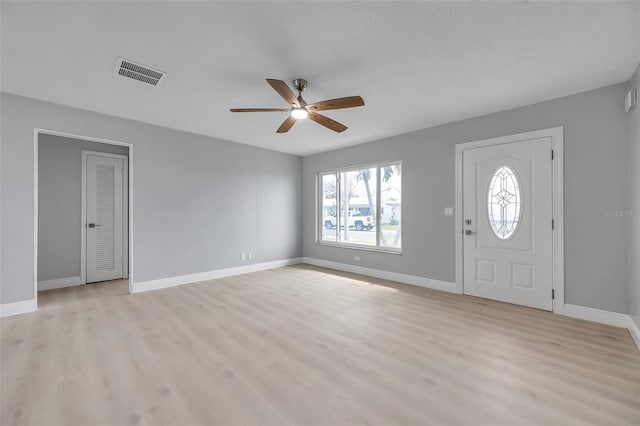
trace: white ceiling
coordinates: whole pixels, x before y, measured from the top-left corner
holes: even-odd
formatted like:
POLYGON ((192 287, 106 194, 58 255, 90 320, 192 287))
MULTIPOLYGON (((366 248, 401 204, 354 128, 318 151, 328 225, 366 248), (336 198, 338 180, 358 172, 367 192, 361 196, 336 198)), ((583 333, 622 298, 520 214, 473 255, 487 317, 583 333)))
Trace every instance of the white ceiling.
POLYGON ((339 148, 444 123, 521 106, 627 80, 640 60, 639 3, 569 3, 403 2, 85 2, 2 2, 2 91, 300 155, 339 148), (366 107, 325 113, 350 127, 339 135, 308 120, 296 124, 288 134, 275 134, 286 113, 231 114, 229 107, 286 107, 285 103, 263 80, 268 77, 290 81, 298 76, 310 81, 304 97, 308 102, 358 94, 365 99, 366 107), (119 56, 167 71, 168 77, 158 88, 114 75, 114 67, 119 56))

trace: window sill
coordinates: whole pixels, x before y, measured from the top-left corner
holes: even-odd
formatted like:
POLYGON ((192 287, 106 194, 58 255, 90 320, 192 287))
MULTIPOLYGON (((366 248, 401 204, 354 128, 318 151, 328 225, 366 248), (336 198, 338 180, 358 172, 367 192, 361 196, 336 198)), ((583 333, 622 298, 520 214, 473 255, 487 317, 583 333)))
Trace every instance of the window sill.
POLYGON ((402 249, 387 248, 374 246, 369 246, 356 244, 340 243, 317 241, 316 245, 322 246, 343 248, 347 249, 356 250, 370 251, 398 255, 402 255, 402 249))

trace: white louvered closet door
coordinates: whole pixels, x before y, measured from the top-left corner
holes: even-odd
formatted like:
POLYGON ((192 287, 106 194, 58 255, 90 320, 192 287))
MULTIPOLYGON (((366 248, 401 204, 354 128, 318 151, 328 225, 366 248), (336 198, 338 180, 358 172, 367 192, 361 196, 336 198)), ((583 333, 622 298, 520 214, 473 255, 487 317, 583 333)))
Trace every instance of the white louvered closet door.
POLYGON ((123 228, 124 224, 123 185, 124 159, 97 155, 87 155, 86 166, 86 269, 87 283, 123 278, 123 251, 124 238, 123 228))

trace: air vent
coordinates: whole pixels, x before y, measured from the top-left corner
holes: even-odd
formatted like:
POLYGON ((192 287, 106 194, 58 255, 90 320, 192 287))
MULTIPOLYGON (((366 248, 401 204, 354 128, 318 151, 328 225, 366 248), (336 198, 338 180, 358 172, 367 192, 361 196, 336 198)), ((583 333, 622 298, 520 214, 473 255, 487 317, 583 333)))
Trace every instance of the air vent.
POLYGON ((164 72, 147 67, 122 58, 119 58, 116 66, 115 73, 121 76, 136 80, 156 86, 165 78, 166 74, 164 72))

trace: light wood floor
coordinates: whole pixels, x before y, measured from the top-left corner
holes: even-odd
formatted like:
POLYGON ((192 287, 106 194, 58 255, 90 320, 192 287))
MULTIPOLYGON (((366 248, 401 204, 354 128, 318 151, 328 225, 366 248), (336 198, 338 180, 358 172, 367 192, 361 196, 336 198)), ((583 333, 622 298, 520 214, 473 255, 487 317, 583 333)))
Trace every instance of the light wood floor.
POLYGON ((301 265, 128 296, 126 282, 83 286, 40 293, 37 313, 1 319, 1 425, 268 425, 521 424, 588 424, 607 425, 640 424, 640 354, 626 330, 577 320, 517 306, 419 288, 301 265))

